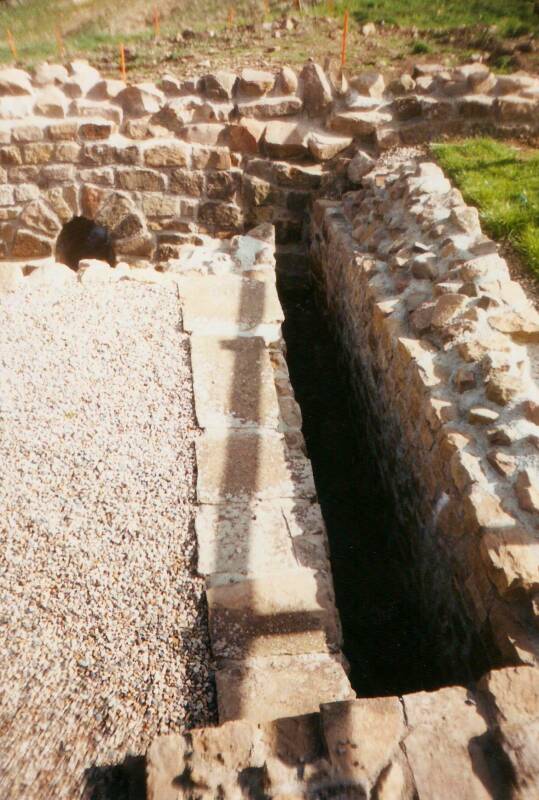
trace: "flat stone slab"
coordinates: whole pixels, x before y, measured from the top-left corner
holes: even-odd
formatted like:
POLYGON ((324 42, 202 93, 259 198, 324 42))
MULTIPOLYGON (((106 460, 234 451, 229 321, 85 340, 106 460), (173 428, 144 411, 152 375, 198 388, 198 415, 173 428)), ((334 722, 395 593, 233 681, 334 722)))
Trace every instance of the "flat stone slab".
POLYGON ((189 332, 206 335, 228 336, 255 335, 262 336, 267 343, 280 339, 280 325, 284 318, 274 282, 248 279, 236 275, 214 276, 194 276, 180 277, 176 280, 182 304, 184 329, 189 332))
POLYGON ((254 574, 259 575, 278 569, 290 569, 301 566, 317 569, 328 569, 328 560, 325 530, 319 505, 308 501, 280 500, 237 505, 233 504, 206 505, 198 509, 195 523, 198 548, 198 573, 208 576, 216 575, 228 580, 254 574))
POLYGON ((295 569, 207 589, 206 593, 209 612, 210 635, 214 657, 231 658, 270 655, 289 655, 318 652, 326 652, 337 647, 341 639, 340 627, 337 615, 331 578, 326 574, 304 569, 295 569))
POLYGON ((219 427, 265 427, 277 429, 279 422, 279 407, 270 358, 263 339, 259 337, 241 337, 233 339, 193 335, 191 339, 191 353, 196 414, 200 426, 204 428, 219 427))
POLYGON ((374 697, 328 704, 321 707, 322 728, 332 766, 337 774, 363 787, 366 796, 370 796, 370 792, 375 784, 380 773, 399 752, 399 745, 405 733, 405 721, 402 707, 398 697, 374 697))
POLYGON ((199 503, 239 503, 257 499, 295 498, 314 499, 316 494, 310 461, 303 457, 288 458, 284 436, 269 430, 261 432, 243 432, 231 429, 228 433, 205 432, 196 442, 198 472, 197 481, 197 495, 199 503))
POLYGON ((329 654, 308 654, 304 655, 253 658, 243 662, 231 662, 216 672, 219 718, 221 722, 236 719, 264 721, 318 711, 321 703, 355 698, 340 658, 329 654))

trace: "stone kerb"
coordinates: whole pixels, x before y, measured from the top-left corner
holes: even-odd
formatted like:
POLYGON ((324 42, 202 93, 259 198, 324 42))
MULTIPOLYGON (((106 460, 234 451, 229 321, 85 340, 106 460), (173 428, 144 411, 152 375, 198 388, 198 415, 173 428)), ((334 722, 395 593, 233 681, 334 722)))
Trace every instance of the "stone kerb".
POLYGON ((338 201, 318 201, 314 208, 312 250, 323 279, 325 291, 356 378, 356 386, 370 405, 389 482, 394 488, 403 517, 412 522, 412 529, 421 531, 418 562, 426 542, 434 543, 426 558, 424 578, 430 586, 432 597, 457 587, 494 661, 536 663, 539 655, 537 604, 539 584, 539 459, 537 453, 539 429, 539 389, 535 368, 539 338, 539 316, 519 285, 513 281, 494 243, 482 234, 476 210, 468 207, 437 166, 409 153, 396 151, 364 176, 362 188, 338 201))
POLYGON ((539 125, 539 80, 528 75, 494 76, 485 66, 476 64, 448 70, 432 65, 387 84, 379 73, 365 73, 350 79, 348 86, 334 85, 319 66, 309 62, 298 76, 286 67, 278 75, 246 69, 239 76, 223 71, 194 80, 180 81, 166 74, 157 85, 146 83, 131 85, 104 78, 85 62, 75 61, 67 66, 43 64, 32 75, 17 69, 0 70, 0 259, 17 261, 51 256, 60 226, 77 213, 111 226, 120 255, 163 261, 178 256, 180 247, 202 233, 229 234, 243 230, 243 226, 273 221, 281 244, 299 235, 312 192, 344 169, 357 144, 383 149, 404 143, 424 141, 440 133, 489 128, 513 135, 537 136, 539 125), (285 162, 291 159, 299 163, 293 168, 285 162))
POLYGON ((199 572, 206 577, 211 646, 217 664, 216 681, 220 721, 243 718, 257 721, 316 710, 324 698, 344 698, 352 695, 340 654, 341 633, 334 598, 326 534, 316 496, 310 464, 305 456, 299 408, 295 402, 284 357, 280 325, 283 318, 275 287, 274 236, 272 226, 261 226, 246 236, 234 237, 230 250, 231 270, 227 273, 211 251, 195 261, 177 262, 166 274, 174 274, 182 301, 185 329, 190 332, 196 417, 203 432, 197 444, 197 496, 199 504, 196 520, 199 572), (318 677, 315 690, 305 678, 312 672, 318 677))

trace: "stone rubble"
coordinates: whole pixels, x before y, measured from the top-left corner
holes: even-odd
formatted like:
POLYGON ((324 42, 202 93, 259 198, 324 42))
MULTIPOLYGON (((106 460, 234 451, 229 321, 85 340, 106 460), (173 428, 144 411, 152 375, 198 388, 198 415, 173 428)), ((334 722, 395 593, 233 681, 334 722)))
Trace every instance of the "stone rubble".
POLYGON ((485 800, 499 796, 510 796, 518 800, 533 800, 539 790, 539 777, 537 772, 539 683, 537 671, 527 666, 493 671, 472 688, 451 687, 399 697, 367 698, 321 704, 320 712, 256 723, 242 720, 192 732, 188 737, 172 735, 155 739, 148 754, 148 800, 213 800, 216 796, 228 800, 245 796, 281 800, 344 798, 348 800, 434 800, 461 797, 485 800))

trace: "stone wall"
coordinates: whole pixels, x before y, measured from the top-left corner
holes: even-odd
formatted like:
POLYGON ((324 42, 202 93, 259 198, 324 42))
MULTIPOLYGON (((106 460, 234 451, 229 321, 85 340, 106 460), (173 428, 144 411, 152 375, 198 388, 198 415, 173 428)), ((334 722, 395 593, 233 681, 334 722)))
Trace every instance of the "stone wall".
POLYGON ((399 144, 429 140, 433 135, 492 129, 507 135, 532 137, 539 132, 539 80, 527 75, 495 76, 482 64, 473 64, 448 71, 439 66, 421 67, 386 86, 382 74, 366 72, 347 81, 330 77, 317 65, 309 62, 298 76, 287 67, 277 74, 245 69, 239 76, 224 71, 181 82, 169 74, 155 84, 126 85, 122 81, 105 79, 86 62, 76 61, 67 66, 43 64, 31 75, 17 69, 0 70, 0 259, 20 260, 50 256, 61 225, 76 214, 83 214, 111 227, 119 254, 165 262, 180 255, 180 247, 202 233, 228 235, 264 221, 276 225, 278 246, 292 259, 298 248, 286 247, 299 241, 313 193, 325 192, 340 179, 357 145, 383 150, 399 144))
POLYGON ((539 343, 539 316, 519 285, 512 280, 495 244, 482 234, 476 209, 468 207, 437 166, 408 151, 397 151, 379 161, 362 179, 362 187, 337 201, 317 200, 313 217, 312 253, 350 365, 356 389, 370 408, 372 432, 388 484, 393 488, 406 529, 412 532, 417 555, 418 576, 435 621, 445 631, 448 658, 471 655, 472 637, 466 633, 470 616, 494 663, 535 663, 539 655, 537 604, 539 583, 539 479, 538 475, 539 395, 536 368, 539 343))

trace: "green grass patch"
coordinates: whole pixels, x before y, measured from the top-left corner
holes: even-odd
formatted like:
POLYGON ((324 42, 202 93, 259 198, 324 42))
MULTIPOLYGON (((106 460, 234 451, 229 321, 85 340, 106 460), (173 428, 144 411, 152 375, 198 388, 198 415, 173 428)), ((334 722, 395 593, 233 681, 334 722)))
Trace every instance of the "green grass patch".
POLYGON ((509 241, 519 253, 535 275, 539 278, 539 152, 535 150, 521 150, 488 138, 476 138, 457 143, 432 145, 432 149, 439 163, 463 193, 465 200, 478 207, 484 228, 496 239, 509 241))
MULTIPOLYGON (((415 26, 421 29, 439 29, 458 28, 463 26, 496 25, 501 36, 514 36, 539 31, 539 15, 534 13, 534 0, 466 0, 339 0, 335 5, 335 11, 342 14, 346 7, 360 24, 369 21, 409 27, 415 26)), ((317 7, 327 14, 331 7, 326 0, 317 7)))

